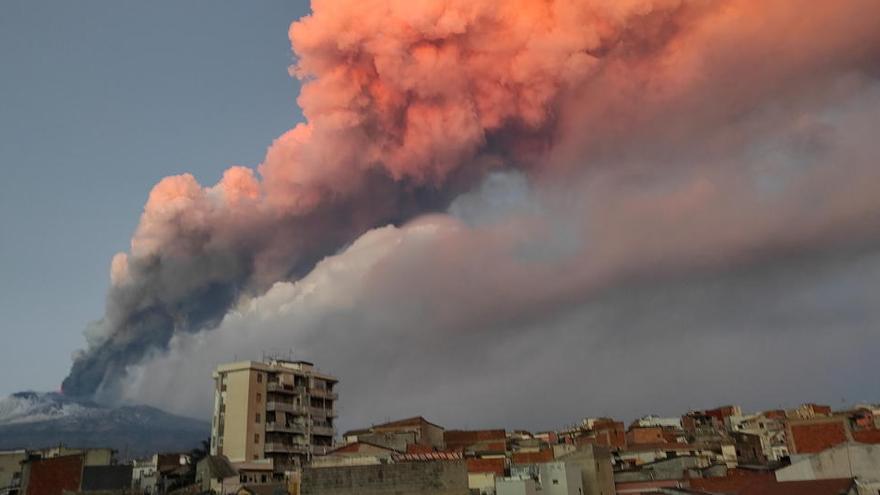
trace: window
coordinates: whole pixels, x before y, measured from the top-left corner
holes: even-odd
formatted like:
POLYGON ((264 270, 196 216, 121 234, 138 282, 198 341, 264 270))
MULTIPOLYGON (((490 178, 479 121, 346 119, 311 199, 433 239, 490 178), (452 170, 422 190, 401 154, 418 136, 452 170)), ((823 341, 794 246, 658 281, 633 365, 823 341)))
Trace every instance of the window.
POLYGON ((259 444, 260 440, 260 436, 259 433, 255 433, 257 434, 254 434, 254 442, 255 444, 259 444))
POLYGON ((257 403, 261 403, 262 401, 262 394, 258 392, 256 394, 256 401, 257 403))
POLYGON ((256 423, 261 423, 261 415, 260 413, 256 413, 255 420, 256 423))
POLYGON ((262 373, 257 373, 256 378, 257 383, 262 383, 263 379, 262 373))
POLYGON ((553 479, 552 482, 553 485, 558 485, 559 483, 560 482, 556 479, 553 479))

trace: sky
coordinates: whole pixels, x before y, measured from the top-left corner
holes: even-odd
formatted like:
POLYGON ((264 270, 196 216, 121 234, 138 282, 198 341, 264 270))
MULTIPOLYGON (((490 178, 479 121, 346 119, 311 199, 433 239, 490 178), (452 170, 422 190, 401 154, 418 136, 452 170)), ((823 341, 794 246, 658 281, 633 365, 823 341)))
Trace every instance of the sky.
POLYGON ((9 372, 0 373, 0 395, 25 389, 57 390, 70 367, 71 352, 86 345, 81 331, 102 313, 108 282, 108 267, 113 254, 127 248, 150 189, 161 177, 186 170, 207 181, 215 181, 225 168, 235 164, 256 165, 273 139, 302 117, 295 102, 299 83, 287 73, 292 60, 287 34, 289 23, 307 11, 307 1, 269 0, 255 6, 246 2, 186 1, 151 2, 12 0, 0 6, 0 165, 4 179, 0 184, 0 333, 13 344, 0 347, 0 361, 9 372))
POLYGON ((340 429, 419 413, 450 427, 552 428, 595 415, 673 414, 733 402, 749 410, 817 401, 839 406, 880 399, 873 352, 880 337, 880 172, 875 129, 880 128, 880 5, 874 0, 817 0, 808 13, 786 0, 628 0, 399 2, 390 0, 315 0, 308 18, 305 4, 241 6, 187 3, 129 8, 117 4, 43 7, 37 2, 15 3, 2 18, 2 138, 2 324, 16 346, 0 350, 14 372, 0 375, 0 392, 58 389, 109 404, 143 403, 192 417, 210 416, 212 369, 222 362, 289 350, 340 378, 340 429))

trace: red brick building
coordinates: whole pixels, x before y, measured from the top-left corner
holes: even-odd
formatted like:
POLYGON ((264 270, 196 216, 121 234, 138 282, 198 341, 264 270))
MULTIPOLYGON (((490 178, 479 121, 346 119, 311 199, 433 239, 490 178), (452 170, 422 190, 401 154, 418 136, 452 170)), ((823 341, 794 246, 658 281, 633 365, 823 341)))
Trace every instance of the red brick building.
POLYGON ((70 455, 44 459, 27 460, 24 465, 22 479, 22 494, 27 495, 62 495, 66 491, 79 491, 82 481, 82 476, 85 459, 83 455, 70 455))
POLYGON ((450 430, 444 432, 444 440, 447 450, 453 451, 496 452, 504 452, 507 447, 507 439, 505 430, 501 429, 496 429, 492 430, 450 430))
POLYGON ((696 491, 722 495, 857 495, 854 479, 837 479, 778 482, 771 474, 766 476, 750 476, 692 479, 689 484, 691 489, 696 491))
POLYGON ((555 459, 552 449, 544 449, 537 452, 514 452, 511 457, 512 463, 515 464, 533 464, 551 462, 555 459))
POLYGON ((790 420, 787 429, 787 436, 789 444, 789 450, 793 454, 817 453, 850 440, 851 436, 846 418, 840 417, 829 417, 800 420, 790 420))
POLYGON ((506 463, 506 459, 502 458, 468 458, 466 460, 468 473, 491 473, 498 477, 503 477, 505 473, 506 463))
POLYGON ((626 445, 663 443, 668 441, 667 437, 664 433, 664 428, 657 426, 651 427, 631 427, 626 433, 626 445))

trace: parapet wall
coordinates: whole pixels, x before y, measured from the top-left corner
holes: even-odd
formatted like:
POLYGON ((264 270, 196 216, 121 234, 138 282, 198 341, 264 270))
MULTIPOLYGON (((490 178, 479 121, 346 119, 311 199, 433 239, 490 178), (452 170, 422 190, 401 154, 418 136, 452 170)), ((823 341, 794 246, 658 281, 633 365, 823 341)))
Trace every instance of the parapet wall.
POLYGON ((469 495, 466 463, 462 460, 453 461, 411 462, 362 466, 319 468, 307 468, 303 470, 301 489, 301 495, 378 495, 382 494, 407 495, 469 495))

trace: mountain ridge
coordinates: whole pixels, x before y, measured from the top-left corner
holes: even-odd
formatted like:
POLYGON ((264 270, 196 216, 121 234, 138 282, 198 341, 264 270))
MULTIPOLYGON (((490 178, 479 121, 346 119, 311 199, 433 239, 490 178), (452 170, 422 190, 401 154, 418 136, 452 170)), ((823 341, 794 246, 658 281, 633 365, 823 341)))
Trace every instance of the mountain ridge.
POLYGON ((151 406, 139 405, 106 406, 87 399, 72 398, 56 392, 47 393, 28 391, 13 394, 0 400, 0 450, 47 448, 61 444, 73 448, 112 448, 118 451, 120 457, 124 459, 147 456, 160 452, 174 452, 187 451, 197 447, 210 436, 210 424, 199 420, 174 415, 151 406))

